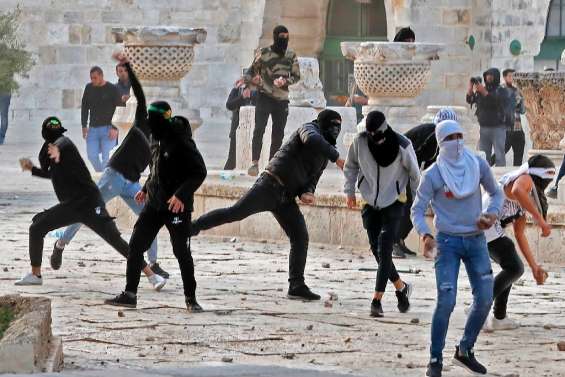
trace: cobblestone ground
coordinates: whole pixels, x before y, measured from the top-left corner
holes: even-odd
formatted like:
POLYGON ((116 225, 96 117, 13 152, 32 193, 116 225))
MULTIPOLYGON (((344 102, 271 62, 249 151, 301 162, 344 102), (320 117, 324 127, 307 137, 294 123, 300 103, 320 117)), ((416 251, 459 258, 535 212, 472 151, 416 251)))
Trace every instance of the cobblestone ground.
MULTIPOLYGON (((46 238, 44 261, 44 285, 40 287, 15 287, 12 282, 28 271, 28 226, 35 213, 56 203, 49 182, 32 178, 19 172, 16 159, 22 155, 35 155, 36 151, 29 147, 8 145, 0 149, 0 172, 3 182, 0 192, 0 294, 45 295, 53 300, 53 332, 63 337, 66 369, 145 368, 184 368, 203 363, 226 363, 287 366, 371 376, 422 376, 426 365, 431 317, 435 300, 434 265, 421 259, 409 259, 396 262, 400 270, 419 269, 419 273, 401 273, 404 279, 416 285, 409 314, 399 314, 396 309, 396 299, 391 289, 383 300, 386 318, 374 319, 367 316, 374 282, 376 264, 370 252, 312 245, 309 254, 306 279, 312 289, 324 295, 321 302, 309 303, 290 301, 285 298, 286 289, 288 245, 225 239, 196 238, 192 246, 196 265, 199 300, 207 312, 200 314, 189 314, 185 311, 178 267, 165 233, 159 235, 160 261, 163 267, 171 272, 171 280, 161 293, 153 292, 145 278, 141 281, 138 308, 121 310, 102 305, 102 301, 120 292, 125 283, 125 261, 89 230, 82 230, 65 252, 62 270, 52 272, 47 261, 54 238, 46 238)), ((536 286, 528 271, 512 291, 509 314, 523 325, 519 330, 481 335, 476 348, 477 355, 495 376, 565 376, 565 352, 558 352, 557 343, 565 340, 565 272, 555 266, 546 285, 541 287, 536 286)), ((461 271, 458 303, 452 318, 446 349, 446 376, 465 375, 461 370, 450 365, 450 356, 464 325, 464 307, 469 304, 471 295, 465 272, 461 271)), ((123 229, 125 238, 129 237, 129 229, 123 229)))

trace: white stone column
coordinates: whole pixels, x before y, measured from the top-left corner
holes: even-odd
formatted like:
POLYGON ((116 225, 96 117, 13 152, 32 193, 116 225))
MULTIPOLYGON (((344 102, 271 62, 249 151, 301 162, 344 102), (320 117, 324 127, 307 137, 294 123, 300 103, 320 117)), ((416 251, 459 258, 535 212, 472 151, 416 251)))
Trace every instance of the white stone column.
POLYGON ((319 64, 317 58, 298 57, 298 60, 300 68, 300 79, 298 83, 289 87, 289 106, 305 107, 324 108, 326 107, 326 100, 323 91, 323 87, 319 75, 319 64))

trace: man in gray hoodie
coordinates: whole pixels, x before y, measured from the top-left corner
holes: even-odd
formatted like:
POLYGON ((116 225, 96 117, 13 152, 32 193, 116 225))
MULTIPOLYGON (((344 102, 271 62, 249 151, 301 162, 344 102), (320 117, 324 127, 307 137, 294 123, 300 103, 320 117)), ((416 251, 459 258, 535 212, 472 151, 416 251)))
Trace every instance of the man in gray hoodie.
POLYGON ((383 313, 381 302, 388 280, 394 284, 398 301, 398 310, 403 313, 409 310, 409 297, 413 288, 400 278, 392 260, 393 245, 396 240, 402 214, 402 208, 407 199, 406 188, 409 182, 413 198, 419 182, 420 172, 415 152, 409 139, 393 130, 387 123, 384 114, 378 111, 368 113, 366 120, 366 131, 357 136, 350 147, 344 170, 346 181, 344 190, 347 196, 347 204, 350 209, 356 207, 356 185, 366 203, 362 209, 363 226, 367 231, 371 249, 379 265, 371 309, 371 316, 382 317, 383 313))

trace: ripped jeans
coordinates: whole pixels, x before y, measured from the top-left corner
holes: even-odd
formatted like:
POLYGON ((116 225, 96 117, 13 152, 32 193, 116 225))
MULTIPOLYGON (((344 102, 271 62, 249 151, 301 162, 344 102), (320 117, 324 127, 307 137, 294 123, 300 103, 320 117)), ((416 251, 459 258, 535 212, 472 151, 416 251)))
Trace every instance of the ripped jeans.
POLYGON ((493 277, 486 240, 483 234, 471 236, 456 236, 439 233, 437 237, 438 253, 435 263, 437 295, 437 304, 432 318, 431 335, 431 358, 441 360, 448 328, 450 316, 455 306, 457 293, 457 283, 461 260, 464 263, 471 286, 473 297, 473 303, 466 322, 464 333, 459 345, 462 353, 473 348, 482 327, 489 313, 493 299, 493 277))

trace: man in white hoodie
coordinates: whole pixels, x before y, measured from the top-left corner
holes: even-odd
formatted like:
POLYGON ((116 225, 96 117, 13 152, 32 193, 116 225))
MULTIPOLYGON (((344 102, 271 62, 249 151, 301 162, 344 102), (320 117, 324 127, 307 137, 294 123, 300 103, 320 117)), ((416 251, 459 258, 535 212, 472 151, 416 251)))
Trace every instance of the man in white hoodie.
POLYGON ((406 283, 400 278, 392 260, 393 245, 396 240, 402 214, 402 207, 406 200, 406 186, 410 183, 413 198, 419 183, 420 172, 415 152, 409 139, 393 130, 387 123, 384 114, 378 111, 368 113, 366 120, 366 131, 358 134, 350 147, 344 170, 346 181, 344 190, 347 196, 347 204, 350 209, 356 207, 356 185, 366 203, 362 209, 363 226, 367 231, 371 249, 379 265, 371 309, 371 316, 382 317, 383 313, 381 302, 388 280, 394 284, 398 301, 398 310, 403 313, 409 310, 409 299, 412 289, 411 285, 406 283))

